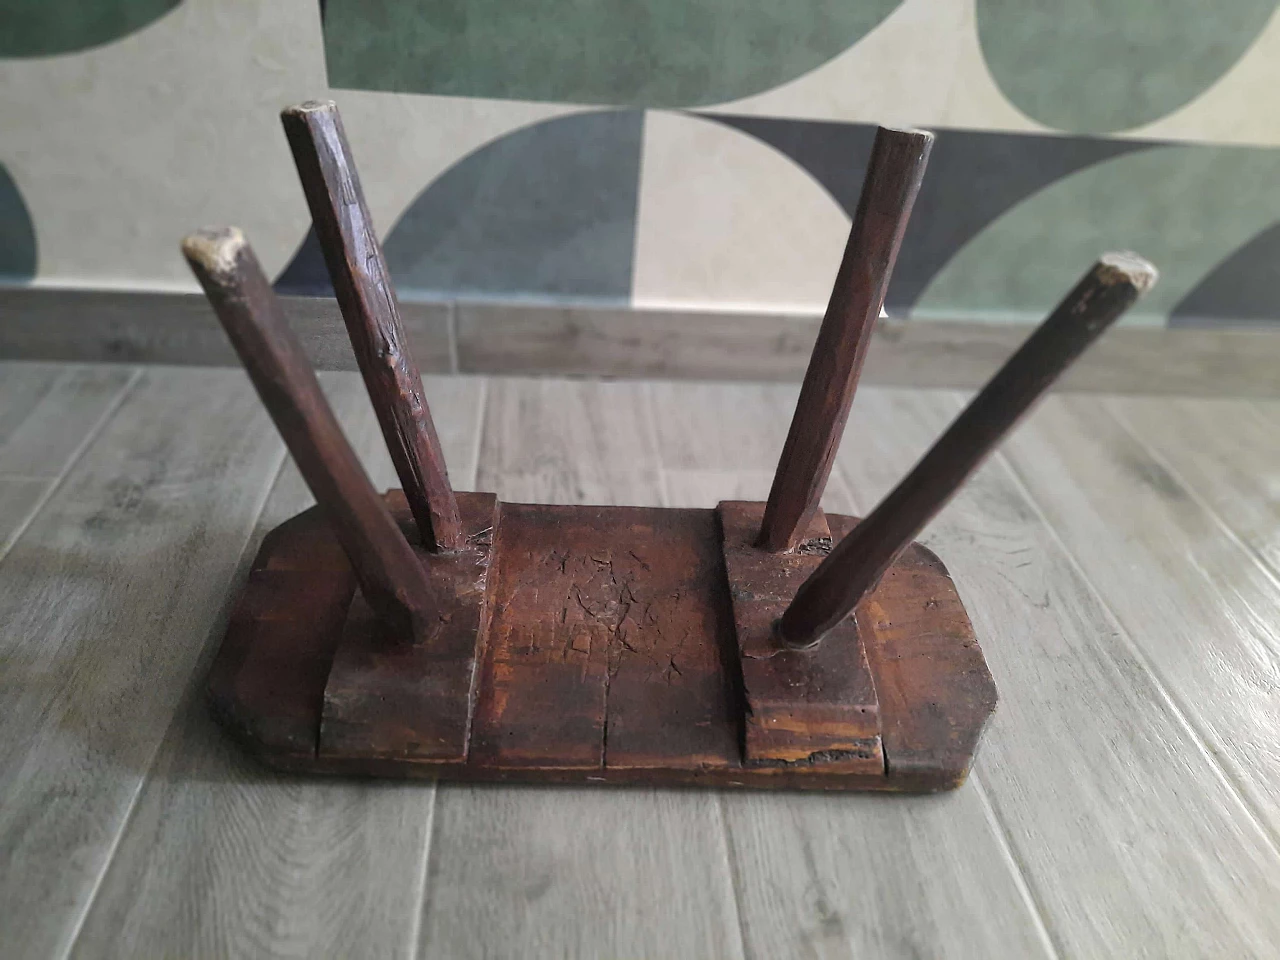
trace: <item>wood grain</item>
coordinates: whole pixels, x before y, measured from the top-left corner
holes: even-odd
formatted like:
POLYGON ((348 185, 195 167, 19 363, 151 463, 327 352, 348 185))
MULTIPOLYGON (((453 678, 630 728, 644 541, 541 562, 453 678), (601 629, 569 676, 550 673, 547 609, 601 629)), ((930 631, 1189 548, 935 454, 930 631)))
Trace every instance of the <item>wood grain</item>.
MULTIPOLYGON (((1280 608, 1280 583, 1225 527, 1167 462, 1140 443, 1110 413, 1108 404, 1088 397, 1048 404, 1034 427, 1009 448, 1010 461, 1069 550, 1075 556, 1133 644, 1267 826, 1274 841, 1280 834, 1280 644, 1270 612, 1280 608)), ((1218 451, 1189 426, 1178 444, 1209 459, 1218 451)), ((1254 432, 1253 443, 1271 444, 1271 429, 1254 432)), ((1214 431, 1225 435, 1233 426, 1225 422, 1214 431)))
MULTIPOLYGON (((80 956, 405 955, 490 956, 742 956, 781 956, 1271 956, 1279 939, 1275 845, 1231 787, 1238 784, 1264 819, 1270 723, 1263 694, 1276 604, 1252 549, 1266 552, 1271 411, 1249 420, 1237 406, 1173 405, 1160 434, 1125 401, 1048 403, 1012 442, 1019 479, 997 457, 936 520, 927 537, 954 573, 1004 694, 973 779, 953 795, 907 798, 734 793, 715 800, 683 791, 446 787, 433 823, 430 786, 301 780, 264 773, 223 740, 191 693, 201 678, 198 651, 215 634, 236 556, 281 450, 240 373, 148 370, 0 565, 0 731, 1 932, 6 956, 64 955, 97 883, 74 953, 80 956), (738 906, 725 878, 720 809, 727 824, 738 906), (1182 724, 1175 679, 1200 698, 1182 724), (182 706, 145 781, 138 787, 178 700, 182 706), (225 479, 257 477, 257 495, 225 479), (1250 710, 1264 720, 1239 727, 1250 710)), ((660 477, 671 503, 709 507, 727 496, 761 496, 794 400, 794 387, 523 383, 501 383, 493 429, 531 442, 511 451, 512 486, 549 499, 581 491, 606 500, 611 486, 655 498, 660 477)), ((854 512, 888 487, 960 406, 951 396, 862 389, 849 428, 867 443, 839 460, 828 488, 828 509, 854 512), (861 503, 848 502, 844 474, 855 483, 861 503)), ((441 418, 443 446, 455 463, 471 450, 483 385, 451 381, 427 387, 441 418)), ((349 377, 334 404, 380 480, 392 476, 358 382, 349 377)), ((257 536, 308 502, 301 480, 288 465, 257 536)))
MULTIPOLYGON (((975 768, 1061 956, 1268 956, 1280 936, 1280 916, 1265 906, 1280 896, 1280 855, 1170 704, 1159 684, 1123 640, 1122 629, 1095 592, 1093 557, 1084 558, 1084 576, 1039 513, 1099 489, 1101 465, 1074 452, 1069 461, 1079 465, 1073 481, 1030 502, 999 456, 977 474, 927 531, 925 541, 947 562, 971 614, 1002 695, 975 768)), ((839 456, 837 466, 861 498, 872 499, 888 486, 960 407, 955 397, 917 392, 863 391, 853 426, 865 432, 866 444, 839 456)), ((1051 424, 1058 401, 1051 398, 1006 447, 1015 452, 1036 437, 1033 461, 1059 481, 1073 474, 1051 451, 1074 447, 1071 434, 1051 424)), ((1123 554, 1117 527, 1089 526, 1078 516, 1080 536, 1093 538, 1099 553, 1123 554)), ((1195 602, 1167 595, 1171 616, 1183 615, 1195 602)), ((1089 431, 1100 430, 1099 417, 1090 417, 1089 431)))
MULTIPOLYGON (((655 309, 463 301, 456 304, 458 364, 463 372, 520 375, 674 378, 698 380, 799 381, 804 374, 822 318, 811 314, 655 309)), ((1273 371, 1280 362, 1280 338, 1275 332, 1221 328, 1181 329, 1120 326, 1061 378, 1055 390, 1171 395, 1276 397, 1280 390, 1273 371)), ((934 321, 882 319, 874 332, 861 383, 929 388, 977 388, 986 382, 1025 340, 1034 316, 1025 324, 956 317, 934 321)))
MULTIPOLYGON (((411 956, 430 832, 434 792, 432 785, 309 780, 271 773, 250 759, 215 726, 198 691, 202 670, 191 677, 185 702, 143 787, 79 938, 76 956, 104 955, 208 957, 245 956, 300 957, 411 956)), ((441 416, 441 441, 464 484, 472 479, 485 384, 472 379, 428 378, 425 393, 441 416)), ((394 483, 396 478, 361 380, 353 374, 321 374, 321 380, 345 430, 377 485, 394 483)), ((265 532, 307 506, 312 499, 295 467, 287 461, 272 490, 245 555, 250 558, 265 532)))
MULTIPOLYGON (((724 795, 722 802, 733 858, 733 873, 748 956, 766 957, 921 956, 955 957, 1052 956, 1008 853, 973 783, 943 797, 903 797, 890 800, 863 796, 724 795)), ((671 505, 703 506, 728 496, 762 497, 794 404, 795 386, 657 383, 650 388, 667 492, 671 505), (733 494, 732 486, 744 475, 753 478, 750 489, 733 494)), ((855 512, 838 472, 827 486, 825 508, 855 512)), ((855 430, 876 429, 856 417, 862 401, 854 403, 855 430)))
POLYGON ((0 886, 6 952, 20 957, 64 953, 111 855, 116 838, 197 663, 213 622, 226 601, 226 583, 257 517, 267 485, 282 461, 283 448, 242 374, 230 371, 148 370, 8 554, 0 571, 0 659, 3 663, 0 721, 0 848, 6 851, 0 886))
MULTIPOLYGON (((110 289, 106 290, 0 286, 0 356, 16 359, 151 364, 240 366, 239 362, 203 294, 110 289)), ((324 370, 356 370, 356 362, 337 304, 332 297, 285 295, 280 298, 290 326, 299 337, 314 367, 324 370)), ((424 372, 436 373, 453 371, 451 333, 453 304, 445 301, 404 303, 400 314, 413 352, 424 372)))
POLYGON ((642 384, 522 379, 494 380, 486 417, 477 488, 497 491, 500 499, 509 502, 609 504, 655 506, 660 504, 660 479, 654 448, 654 429, 642 384))
POLYGON ((0 364, 0 556, 6 553, 68 469, 113 413, 138 375, 134 369, 101 367, 71 367, 13 362, 0 364))
MULTIPOLYGON (((638 377, 800 382, 822 318, 816 314, 731 312, 495 302, 411 301, 399 305, 412 353, 425 374, 455 370, 451 329, 457 316, 457 369, 472 374, 638 377)), ((238 365, 202 295, 146 291, 0 287, 0 357, 43 361, 238 365)), ((1276 397, 1280 390, 1273 372, 1280 361, 1280 337, 1268 330, 1136 327, 1117 328, 1063 377, 1056 390, 1215 397, 1276 397)), ((1025 324, 954 318, 943 321, 881 320, 875 331, 862 378, 864 383, 932 388, 981 387, 1027 336, 1025 324)), ((347 334, 333 298, 283 296, 286 314, 317 370, 356 370, 347 334)))
MULTIPOLYGON (((479 957, 488 956, 741 956, 736 913, 727 867, 723 833, 713 795, 705 793, 628 789, 461 786, 441 785, 418 952, 423 956, 479 957)), ((496 489, 501 499, 612 501, 651 503, 658 499, 656 460, 642 385, 495 381, 492 385, 480 467, 480 485, 496 489)))
POLYGON ((464 542, 458 510, 433 420, 422 394, 422 374, 413 358, 399 313, 399 304, 369 212, 339 114, 333 102, 312 101, 283 110, 281 117, 326 263, 359 366, 424 545, 431 550, 460 549, 464 542))
POLYGON ((837 447, 840 443, 873 332, 879 318, 897 256, 925 171, 935 136, 927 131, 877 128, 851 230, 823 321, 818 333, 765 510, 760 533, 760 545, 774 552, 796 547, 820 501, 837 447))
POLYGON ((1280 458, 1273 436, 1280 418, 1280 403, 1264 400, 1109 397, 1104 402, 1105 409, 1129 430, 1150 455, 1143 486, 1171 489, 1181 486, 1225 523, 1228 529, 1269 567, 1280 576, 1280 485, 1276 481, 1280 458))

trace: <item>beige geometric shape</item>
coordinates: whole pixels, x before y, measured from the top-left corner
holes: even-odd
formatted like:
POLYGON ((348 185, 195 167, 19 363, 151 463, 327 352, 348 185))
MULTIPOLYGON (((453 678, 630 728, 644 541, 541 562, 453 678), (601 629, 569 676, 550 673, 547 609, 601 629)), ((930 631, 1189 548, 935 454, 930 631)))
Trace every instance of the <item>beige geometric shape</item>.
POLYGON ((977 27, 976 0, 954 0, 954 5, 960 9, 957 30, 957 51, 951 66, 949 93, 940 123, 949 127, 1018 132, 1053 132, 1051 128, 1032 120, 1016 108, 1002 93, 991 75, 982 52, 977 27))
POLYGON ((383 233, 435 174, 477 146, 518 126, 574 109, 570 107, 328 90, 318 5, 312 0, 281 0, 249 5, 212 0, 187 0, 170 13, 118 42, 64 56, 0 61, 0 130, 5 131, 0 153, 32 214, 40 252, 36 284, 198 289, 176 246, 183 235, 202 224, 240 225, 272 277, 290 259, 310 224, 278 115, 283 105, 330 96, 339 101, 376 224, 383 233))
POLYGON ((736 309, 820 313, 825 307, 851 223, 841 208, 807 172, 767 145, 722 124, 692 116, 648 110, 645 121, 633 273, 633 302, 636 306, 729 310, 736 309))
POLYGON ((942 124, 959 47, 965 3, 930 0, 906 0, 868 34, 828 62, 795 79, 757 95, 703 109, 719 112, 820 120, 872 122, 893 125, 942 124))

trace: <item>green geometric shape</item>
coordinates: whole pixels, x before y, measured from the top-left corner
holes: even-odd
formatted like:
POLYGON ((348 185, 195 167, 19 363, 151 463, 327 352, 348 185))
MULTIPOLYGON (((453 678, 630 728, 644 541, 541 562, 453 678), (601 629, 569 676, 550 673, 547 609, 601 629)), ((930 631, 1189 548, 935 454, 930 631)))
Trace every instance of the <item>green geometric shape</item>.
POLYGON ((323 4, 326 59, 331 87, 542 101, 670 107, 715 103, 759 93, 811 70, 855 43, 898 6, 899 0, 526 0, 328 0, 323 4))
POLYGON ((1059 130, 1098 133, 1128 129, 1154 121, 1187 103, 1217 81, 1250 47, 1276 8, 1276 0, 1231 0, 1223 6, 1196 0, 977 0, 977 23, 981 47, 992 76, 1009 100, 1029 117, 1059 130))
POLYGON ((37 264, 37 242, 34 228, 29 212, 19 191, 4 165, 0 163, 0 282, 28 281, 34 277, 37 264))
POLYGON ((1227 255, 1280 217, 1280 149, 1199 146, 1164 146, 1103 162, 1058 180, 1008 211, 966 244, 934 277, 912 312, 918 318, 1036 321, 1055 305, 1099 254, 1109 250, 1132 249, 1153 262, 1160 271, 1159 282, 1128 315, 1130 322, 1164 323, 1172 309, 1227 255))
POLYGON ((4 0, 0 21, 0 57, 12 58, 44 56, 74 52, 116 40, 140 29, 179 5, 182 0, 4 0))

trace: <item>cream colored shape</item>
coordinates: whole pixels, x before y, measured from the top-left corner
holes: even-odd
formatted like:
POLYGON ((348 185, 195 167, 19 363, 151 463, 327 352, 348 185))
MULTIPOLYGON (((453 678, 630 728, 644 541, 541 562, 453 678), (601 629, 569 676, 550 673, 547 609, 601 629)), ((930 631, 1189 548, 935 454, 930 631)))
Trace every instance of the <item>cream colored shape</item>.
POLYGON ((961 24, 967 4, 962 0, 907 0, 860 40, 840 54, 802 76, 759 94, 704 109, 731 113, 822 120, 873 122, 894 125, 942 124, 960 42, 961 24))
POLYGON ((643 307, 819 313, 824 309, 848 234, 849 220, 838 204, 808 173, 766 144, 722 124, 688 115, 648 110, 645 120, 633 274, 633 304, 643 307))
POLYGON ((1280 6, 1244 55, 1210 87, 1183 107, 1147 125, 1126 131, 1125 137, 1273 146, 1280 143, 1280 112, 1274 108, 1275 92, 1280 89, 1280 6))
MULTIPOLYGON (((278 116, 283 105, 328 96, 319 10, 315 0, 273 0, 269 3, 229 4, 222 0, 187 0, 142 30, 103 47, 56 57, 0 61, 0 154, 26 201, 36 228, 39 258, 37 284, 197 289, 177 247, 182 236, 203 225, 233 224, 242 228, 271 276, 291 259, 310 222, 278 116)), ((375 223, 384 234, 407 205, 439 173, 472 150, 511 130, 575 107, 336 90, 375 223)))
POLYGON ((1019 132, 1053 132, 1052 128, 1036 122, 1016 108, 1002 93, 991 74, 982 52, 977 27, 976 0, 937 0, 948 5, 955 3, 961 7, 957 36, 957 52, 953 63, 948 100, 940 123, 948 127, 1019 132))

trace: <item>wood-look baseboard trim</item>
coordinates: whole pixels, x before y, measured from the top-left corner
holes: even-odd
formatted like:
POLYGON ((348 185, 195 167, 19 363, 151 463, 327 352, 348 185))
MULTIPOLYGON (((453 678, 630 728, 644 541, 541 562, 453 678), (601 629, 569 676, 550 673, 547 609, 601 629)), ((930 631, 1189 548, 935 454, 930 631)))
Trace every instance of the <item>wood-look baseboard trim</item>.
MULTIPOLYGON (((804 372, 820 320, 819 316, 662 310, 588 305, 561 306, 508 302, 404 302, 403 317, 413 352, 424 372, 684 379, 798 380, 804 372)), ((204 298, 198 294, 18 287, 0 289, 0 357, 11 359, 210 365, 234 365, 237 361, 204 298)), ((1065 376, 1059 387, 1066 390, 1211 396, 1280 397, 1280 330, 1123 327, 1113 330, 1065 376)), ((1001 323, 883 320, 873 339, 862 380, 883 385, 972 388, 982 385, 1028 334, 1026 326, 1001 323)), ((342 322, 333 299, 290 296, 283 298, 291 323, 318 369, 356 369, 342 322)))

